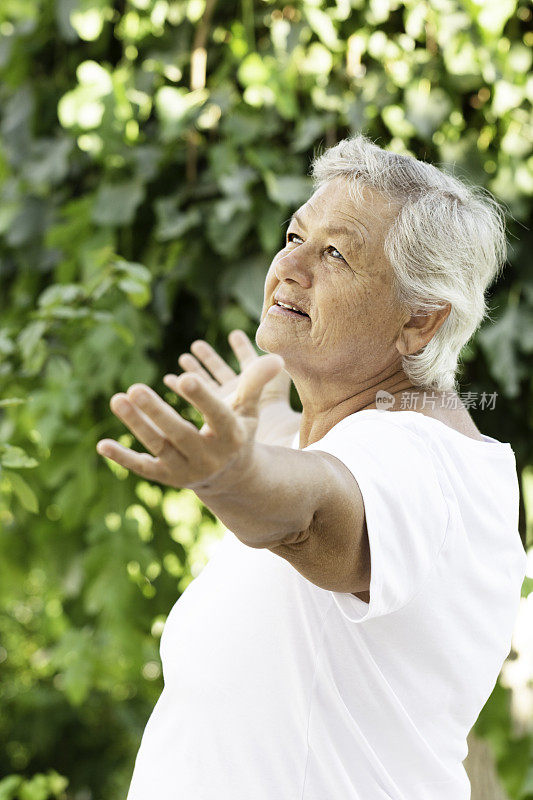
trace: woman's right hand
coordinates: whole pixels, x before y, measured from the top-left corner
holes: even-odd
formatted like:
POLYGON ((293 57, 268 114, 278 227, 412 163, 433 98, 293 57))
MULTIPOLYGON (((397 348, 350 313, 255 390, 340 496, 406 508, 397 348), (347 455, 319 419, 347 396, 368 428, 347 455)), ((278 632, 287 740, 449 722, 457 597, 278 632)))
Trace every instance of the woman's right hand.
MULTIPOLYGON (((282 370, 278 375, 266 384, 259 403, 259 422, 256 435, 256 440, 266 444, 290 445, 299 426, 301 414, 292 410, 290 404, 290 393, 291 379, 286 370, 282 370)), ((197 375, 215 389, 220 397, 230 403, 236 391, 239 376, 205 340, 195 340, 190 347, 191 353, 184 353, 179 356, 178 363, 184 371, 197 375)), ((239 328, 229 334, 228 341, 238 360, 241 371, 252 361, 261 357, 256 352, 248 336, 239 328)))

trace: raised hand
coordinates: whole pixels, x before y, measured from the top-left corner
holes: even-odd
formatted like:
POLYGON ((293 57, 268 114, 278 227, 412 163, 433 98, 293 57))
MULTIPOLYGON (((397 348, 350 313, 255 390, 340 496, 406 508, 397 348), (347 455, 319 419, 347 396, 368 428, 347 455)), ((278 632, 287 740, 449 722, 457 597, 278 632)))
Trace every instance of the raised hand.
MULTIPOLYGON (((290 393, 291 379, 286 370, 282 370, 263 387, 259 403, 259 421, 255 440, 270 444, 290 444, 298 428, 301 415, 290 408, 290 393)), ((238 383, 239 376, 205 340, 196 340, 191 346, 191 353, 181 354, 177 361, 184 371, 198 376, 206 382, 218 396, 231 402, 238 383)), ((262 357, 257 354, 248 336, 239 328, 229 334, 228 340, 242 370, 248 365, 262 357)), ((165 383, 171 388, 170 383, 164 378, 165 383)))
MULTIPOLYGON (((238 375, 216 351, 205 340, 195 340, 191 346, 191 353, 185 353, 179 356, 178 362, 184 371, 198 375, 210 385, 223 399, 235 392, 238 380, 238 375)), ((256 352, 248 336, 241 329, 236 329, 229 334, 228 341, 237 358, 241 371, 251 362, 260 358, 256 352)), ((261 404, 264 403, 265 398, 289 401, 290 377, 283 369, 264 389, 261 404)))
POLYGON ((182 418, 173 407, 165 402, 149 387, 143 384, 133 384, 126 393, 118 393, 111 398, 110 407, 149 452, 140 454, 109 439, 100 440, 97 445, 98 452, 147 479, 178 488, 196 488, 228 479, 228 471, 235 477, 246 470, 251 459, 258 421, 260 397, 264 388, 283 368, 283 359, 276 355, 265 355, 250 362, 239 376, 234 397, 229 405, 205 380, 199 380, 195 375, 165 376, 165 383, 174 391, 194 406, 204 417, 205 423, 200 431, 191 423, 182 418))

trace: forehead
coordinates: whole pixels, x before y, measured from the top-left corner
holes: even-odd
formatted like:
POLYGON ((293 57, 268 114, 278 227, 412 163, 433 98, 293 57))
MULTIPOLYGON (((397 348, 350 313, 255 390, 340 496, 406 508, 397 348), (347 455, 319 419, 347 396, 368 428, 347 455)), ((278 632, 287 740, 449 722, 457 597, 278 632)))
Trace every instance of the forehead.
POLYGON ((346 179, 337 178, 325 184, 316 191, 309 200, 294 213, 291 219, 306 228, 310 227, 314 231, 320 230, 329 234, 333 234, 364 243, 379 240, 390 224, 391 220, 390 205, 386 198, 376 191, 365 185, 361 185, 361 198, 351 197, 346 179))

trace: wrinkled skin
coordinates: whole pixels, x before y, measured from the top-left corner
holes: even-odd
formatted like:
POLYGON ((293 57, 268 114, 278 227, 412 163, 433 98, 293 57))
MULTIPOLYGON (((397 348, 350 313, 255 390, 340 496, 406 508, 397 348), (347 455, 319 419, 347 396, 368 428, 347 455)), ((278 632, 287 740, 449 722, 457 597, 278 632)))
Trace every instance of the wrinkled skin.
POLYGON ((301 446, 319 439, 340 419, 363 408, 373 407, 377 389, 383 389, 395 395, 414 388, 402 369, 400 355, 415 352, 424 346, 447 316, 448 310, 422 318, 410 315, 395 302, 392 289, 392 271, 383 249, 384 239, 398 209, 370 187, 363 187, 363 201, 357 205, 349 195, 346 180, 337 178, 319 189, 297 212, 303 224, 293 220, 288 228, 286 245, 274 258, 267 274, 261 320, 256 336, 256 344, 264 351, 281 355, 299 393, 303 408, 301 446), (309 318, 281 316, 270 310, 277 292, 289 302, 293 301, 309 314, 309 318), (348 227, 347 233, 327 231, 329 227, 348 227))
POLYGON ((375 194, 376 219, 369 209, 356 210, 341 178, 319 189, 298 213, 306 223, 307 231, 296 222, 291 223, 287 231, 288 243, 274 258, 267 275, 261 321, 256 338, 260 348, 283 353, 287 365, 297 376, 300 372, 320 381, 345 379, 351 387, 364 384, 382 372, 388 374, 398 370, 400 362, 395 344, 402 319, 399 310, 392 306, 390 268, 382 252, 382 243, 393 214, 375 194), (283 289, 283 295, 294 299, 310 314, 311 320, 266 315, 278 288, 283 289), (341 234, 331 235, 324 231, 328 224, 345 226, 354 230, 351 238, 341 234))

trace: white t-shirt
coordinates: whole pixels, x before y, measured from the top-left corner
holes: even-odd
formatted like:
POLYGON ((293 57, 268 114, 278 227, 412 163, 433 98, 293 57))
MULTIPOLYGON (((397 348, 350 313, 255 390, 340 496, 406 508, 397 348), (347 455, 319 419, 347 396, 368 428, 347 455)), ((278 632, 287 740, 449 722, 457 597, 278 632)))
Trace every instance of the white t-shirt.
POLYGON ((207 565, 178 600, 168 618, 160 645, 165 686, 144 732, 127 800, 452 800, 468 800, 471 788, 462 763, 467 754, 466 737, 490 694, 509 649, 527 560, 518 535, 518 483, 513 448, 488 436, 476 441, 419 412, 367 409, 344 418, 319 441, 304 449, 326 451, 345 463, 357 480, 364 500, 371 555, 370 604, 350 594, 322 589, 305 579, 286 560, 265 549, 248 548, 228 530, 207 565))

